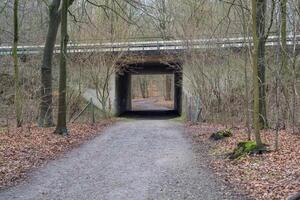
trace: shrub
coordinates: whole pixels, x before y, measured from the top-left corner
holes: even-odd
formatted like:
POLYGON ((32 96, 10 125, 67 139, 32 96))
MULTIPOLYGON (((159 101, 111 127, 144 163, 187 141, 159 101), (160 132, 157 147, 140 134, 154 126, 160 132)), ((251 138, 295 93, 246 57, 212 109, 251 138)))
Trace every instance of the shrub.
POLYGON ((215 140, 220 140, 227 137, 231 137, 232 135, 232 131, 230 130, 222 130, 218 131, 214 133, 212 133, 212 136, 211 134, 210 139, 215 140))

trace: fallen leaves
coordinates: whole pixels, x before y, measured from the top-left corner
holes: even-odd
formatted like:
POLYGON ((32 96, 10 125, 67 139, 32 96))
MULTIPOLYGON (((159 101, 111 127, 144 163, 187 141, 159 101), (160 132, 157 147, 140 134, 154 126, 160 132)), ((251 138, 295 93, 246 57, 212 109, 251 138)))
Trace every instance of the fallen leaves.
MULTIPOLYGON (((300 191, 300 135, 293 135, 288 131, 281 131, 279 135, 280 147, 280 151, 272 151, 268 153, 260 155, 249 156, 236 160, 229 160, 226 156, 226 154, 232 151, 236 146, 238 142, 247 140, 246 130, 242 127, 237 127, 233 132, 233 137, 227 138, 221 141, 213 142, 208 139, 211 133, 224 128, 220 125, 206 124, 200 124, 192 125, 190 124, 186 126, 188 131, 196 141, 200 142, 210 143, 211 148, 209 152, 212 156, 211 166, 217 174, 221 176, 226 181, 240 189, 244 190, 249 196, 258 199, 270 199, 274 200, 279 199, 284 199, 293 194, 300 191)), ((273 147, 275 135, 272 131, 262 131, 262 136, 265 143, 269 144, 271 149, 273 147)))
POLYGON ((55 128, 40 128, 36 126, 29 126, 21 128, 10 128, 9 131, 5 130, 0 130, 0 189, 9 186, 13 185, 26 176, 27 173, 32 169, 46 163, 49 160, 54 159, 66 151, 79 145, 85 141, 100 133, 105 127, 113 122, 109 120, 93 125, 76 123, 78 124, 72 124, 68 127, 69 129, 70 135, 66 137, 61 136, 53 133, 55 128))

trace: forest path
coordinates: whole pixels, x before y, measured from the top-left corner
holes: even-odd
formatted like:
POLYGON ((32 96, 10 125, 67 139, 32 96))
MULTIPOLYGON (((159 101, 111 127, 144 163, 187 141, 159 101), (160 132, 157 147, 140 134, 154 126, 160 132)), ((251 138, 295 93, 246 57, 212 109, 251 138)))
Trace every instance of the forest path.
POLYGON ((0 192, 0 199, 5 200, 20 199, 24 200, 55 199, 80 200, 84 199, 89 200, 162 200, 168 199, 177 200, 187 199, 192 200, 235 199, 244 199, 233 193, 220 183, 206 165, 204 151, 195 149, 189 139, 184 133, 184 128, 183 124, 174 120, 167 119, 161 120, 149 120, 145 119, 135 120, 130 119, 118 122, 105 130, 103 134, 84 144, 78 148, 71 151, 61 158, 50 162, 43 167, 32 172, 27 181, 19 185, 0 192))
POLYGON ((158 100, 154 98, 146 98, 144 99, 133 99, 132 102, 132 110, 135 111, 151 111, 155 110, 164 111, 173 110, 165 106, 159 105, 157 102, 158 100))

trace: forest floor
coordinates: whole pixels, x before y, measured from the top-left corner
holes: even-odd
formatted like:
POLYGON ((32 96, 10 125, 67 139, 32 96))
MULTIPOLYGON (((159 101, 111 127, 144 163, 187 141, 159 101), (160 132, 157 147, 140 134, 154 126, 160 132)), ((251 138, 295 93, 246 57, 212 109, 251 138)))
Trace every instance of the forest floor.
POLYGON ((57 158, 71 149, 78 146, 87 140, 91 139, 97 135, 101 134, 103 129, 114 122, 111 120, 105 120, 94 125, 86 123, 75 123, 68 126, 70 134, 67 137, 63 137, 53 133, 55 128, 40 128, 35 125, 25 125, 21 128, 1 127, 0 132, 0 189, 5 187, 14 185, 22 180, 27 176, 29 172, 36 168, 46 164, 50 161, 57 158))
MULTIPOLYGON (((280 147, 279 151, 271 151, 265 154, 248 156, 235 160, 230 160, 228 157, 228 153, 232 152, 239 142, 247 140, 246 128, 240 127, 232 129, 233 133, 233 136, 216 142, 209 139, 210 136, 213 132, 227 128, 221 125, 201 123, 202 124, 188 124, 186 128, 188 135, 192 136, 195 143, 201 145, 205 144, 210 146, 209 153, 211 157, 210 166, 224 181, 234 186, 241 191, 245 191, 247 195, 256 199, 270 199, 274 200, 285 199, 291 195, 300 191, 300 135, 294 135, 290 134, 290 131, 281 131, 279 135, 280 147)), ((274 131, 262 131, 262 137, 265 143, 270 145, 270 149, 272 149, 274 142, 274 131)))

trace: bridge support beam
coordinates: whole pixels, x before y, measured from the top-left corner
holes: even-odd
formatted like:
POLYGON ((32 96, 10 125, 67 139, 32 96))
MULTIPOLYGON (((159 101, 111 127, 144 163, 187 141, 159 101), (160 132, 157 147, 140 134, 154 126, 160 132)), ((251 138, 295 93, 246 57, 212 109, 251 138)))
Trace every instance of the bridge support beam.
POLYGON ((126 72, 122 74, 116 74, 115 77, 115 93, 114 110, 113 108, 114 112, 113 114, 116 116, 118 116, 125 112, 129 110, 131 110, 131 75, 128 73, 126 72))
POLYGON ((175 72, 174 75, 174 83, 175 81, 174 88, 174 109, 180 116, 182 112, 182 72, 175 72))

